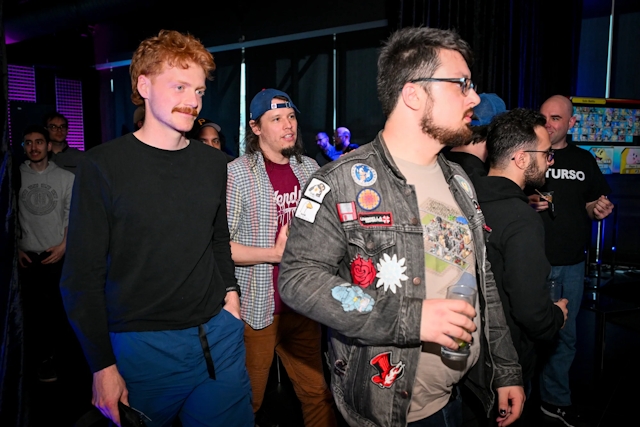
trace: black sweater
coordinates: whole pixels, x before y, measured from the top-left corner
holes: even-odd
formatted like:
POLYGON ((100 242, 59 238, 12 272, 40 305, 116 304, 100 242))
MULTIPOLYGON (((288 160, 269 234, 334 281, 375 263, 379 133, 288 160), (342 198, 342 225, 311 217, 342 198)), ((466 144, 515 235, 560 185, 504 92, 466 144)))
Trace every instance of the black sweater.
POLYGON ((492 230, 488 238, 487 246, 488 256, 494 275, 513 342, 518 354, 525 381, 532 378, 535 366, 535 342, 539 340, 551 340, 562 326, 564 321, 561 309, 552 303, 546 284, 546 280, 551 268, 545 256, 544 229, 542 221, 538 214, 529 206, 527 197, 519 186, 508 178, 494 176, 477 178, 475 185, 480 205, 488 225, 492 230))
POLYGON ((61 283, 61 290, 67 312, 93 372, 115 363, 108 332, 176 330, 195 326, 206 322, 221 310, 227 287, 235 286, 234 266, 231 256, 226 211, 226 158, 223 152, 194 141, 182 150, 172 151, 158 149, 145 144, 130 134, 89 150, 77 170, 72 199, 66 256, 61 283))
POLYGON ((479 177, 487 175, 487 166, 481 159, 474 155, 466 152, 450 151, 451 150, 444 152, 445 157, 450 161, 460 164, 469 177, 471 178, 473 183, 479 177))

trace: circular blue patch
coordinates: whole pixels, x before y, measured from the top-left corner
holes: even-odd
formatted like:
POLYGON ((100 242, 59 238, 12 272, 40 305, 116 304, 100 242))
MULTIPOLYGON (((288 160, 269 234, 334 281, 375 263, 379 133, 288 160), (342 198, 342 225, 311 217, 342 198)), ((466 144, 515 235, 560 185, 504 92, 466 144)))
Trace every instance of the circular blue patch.
POLYGON ((351 169, 351 175, 355 183, 361 186, 370 186, 374 184, 377 180, 377 173, 374 169, 367 165, 362 163, 358 163, 353 165, 351 169))

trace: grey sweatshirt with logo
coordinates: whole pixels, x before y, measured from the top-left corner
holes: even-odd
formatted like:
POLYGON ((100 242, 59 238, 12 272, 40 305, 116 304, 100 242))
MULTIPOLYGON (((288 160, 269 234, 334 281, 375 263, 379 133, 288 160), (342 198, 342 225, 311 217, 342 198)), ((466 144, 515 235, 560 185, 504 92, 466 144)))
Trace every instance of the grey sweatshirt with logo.
POLYGON ((20 166, 21 182, 18 204, 21 233, 18 244, 20 250, 40 253, 62 242, 68 222, 74 175, 51 162, 43 172, 37 172, 29 166, 30 161, 26 161, 20 166))

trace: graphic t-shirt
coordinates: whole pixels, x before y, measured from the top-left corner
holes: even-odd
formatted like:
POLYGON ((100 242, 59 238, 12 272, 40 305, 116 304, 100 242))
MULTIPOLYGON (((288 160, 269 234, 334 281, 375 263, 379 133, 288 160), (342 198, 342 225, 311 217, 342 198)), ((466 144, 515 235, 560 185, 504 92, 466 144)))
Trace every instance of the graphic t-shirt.
MULTIPOLYGON (((423 166, 394 158, 396 164, 409 183, 415 187, 419 207, 424 239, 426 291, 427 299, 445 299, 447 287, 459 283, 464 283, 476 287, 475 268, 475 250, 471 233, 467 220, 462 213, 451 193, 439 164, 423 166)), ((424 343, 414 385, 411 404, 408 416, 408 423, 428 417, 445 406, 449 399, 452 388, 475 363, 479 355, 479 340, 480 320, 478 315, 473 319, 478 329, 472 334, 474 343, 470 348, 471 353, 467 361, 455 362, 441 358, 441 345, 434 343, 424 343)), ((479 304, 476 300, 476 312, 479 313, 479 304)))
MULTIPOLYGON (((274 243, 281 229, 284 225, 289 224, 295 213, 301 194, 301 189, 300 184, 289 163, 282 165, 265 160, 265 167, 274 191, 273 195, 277 210, 277 231, 274 237, 274 243)), ((279 271, 279 263, 273 268, 274 304, 275 302, 274 315, 291 310, 282 302, 278 291, 277 282, 279 271)))
MULTIPOLYGON (((611 190, 592 155, 587 151, 570 144, 566 148, 555 150, 554 164, 549 168, 546 174, 546 183, 540 191, 553 191, 552 200, 554 206, 553 213, 551 209, 541 212, 545 228, 545 243, 547 258, 553 266, 578 264, 585 259, 584 251, 588 240, 591 227, 591 221, 587 214, 585 207, 587 203, 597 200, 601 195, 608 195, 611 190)), ((532 192, 527 190, 528 195, 532 192)))

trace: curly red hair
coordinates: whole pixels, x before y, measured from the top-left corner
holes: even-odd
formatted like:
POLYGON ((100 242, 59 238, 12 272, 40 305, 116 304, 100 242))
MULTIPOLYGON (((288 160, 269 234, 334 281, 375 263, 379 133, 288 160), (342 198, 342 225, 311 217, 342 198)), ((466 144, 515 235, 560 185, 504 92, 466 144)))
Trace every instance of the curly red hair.
POLYGON ((140 95, 137 89, 137 82, 140 75, 152 76, 161 73, 165 63, 170 67, 180 66, 184 69, 188 68, 190 62, 200 65, 203 69, 208 79, 213 80, 211 74, 216 68, 212 54, 206 50, 200 41, 189 34, 184 34, 171 30, 161 30, 157 36, 148 38, 142 42, 134 53, 130 67, 132 90, 131 98, 133 103, 139 106, 144 105, 144 100, 140 95))

